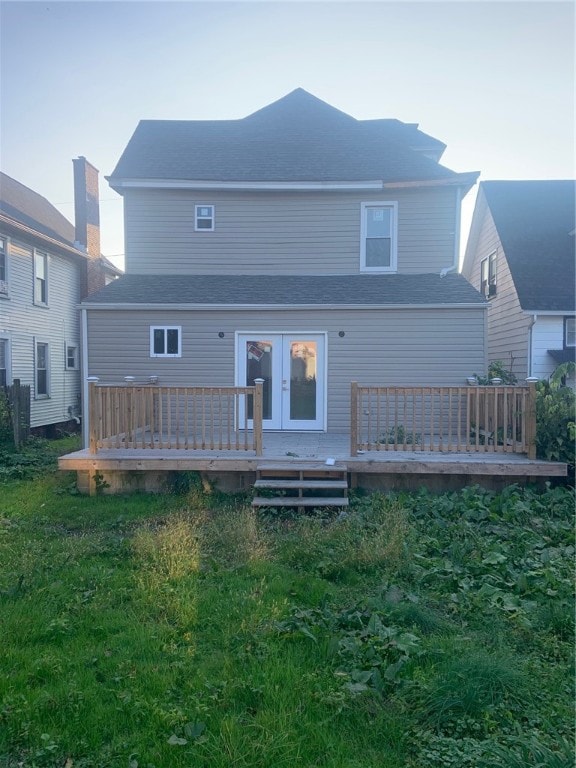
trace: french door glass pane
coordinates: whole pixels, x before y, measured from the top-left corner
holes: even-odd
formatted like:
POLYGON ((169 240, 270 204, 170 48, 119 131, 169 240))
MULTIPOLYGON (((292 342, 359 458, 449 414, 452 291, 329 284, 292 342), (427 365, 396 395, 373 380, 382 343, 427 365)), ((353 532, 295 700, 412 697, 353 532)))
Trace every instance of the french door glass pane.
POLYGON ((316 420, 317 356, 317 343, 310 341, 291 341, 290 346, 290 420, 316 420))
MULTIPOLYGON (((263 390, 263 419, 268 420, 272 419, 272 362, 273 346, 271 341, 262 340, 258 341, 246 341, 246 386, 253 386, 255 379, 260 378, 264 379, 263 390)), ((247 418, 253 419, 253 399, 250 397, 247 404, 247 418)))

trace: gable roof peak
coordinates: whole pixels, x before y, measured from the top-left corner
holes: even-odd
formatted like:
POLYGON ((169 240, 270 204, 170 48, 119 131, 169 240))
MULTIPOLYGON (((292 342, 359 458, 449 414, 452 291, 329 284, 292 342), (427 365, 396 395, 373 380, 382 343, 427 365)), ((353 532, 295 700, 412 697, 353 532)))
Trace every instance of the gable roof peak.
POLYGON ((305 124, 315 123, 321 125, 326 123, 353 124, 358 122, 355 118, 325 102, 302 88, 298 87, 281 98, 246 116, 241 122, 273 126, 277 124, 289 122, 296 122, 300 124, 305 124))

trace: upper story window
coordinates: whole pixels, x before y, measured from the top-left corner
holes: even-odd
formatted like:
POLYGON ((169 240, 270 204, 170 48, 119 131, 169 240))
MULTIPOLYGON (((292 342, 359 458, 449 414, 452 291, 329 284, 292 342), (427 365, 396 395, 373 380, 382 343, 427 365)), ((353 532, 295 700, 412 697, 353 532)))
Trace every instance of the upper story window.
POLYGON ((49 343, 37 341, 35 351, 35 384, 36 382, 35 395, 36 398, 43 398, 49 396, 49 343))
POLYGON ((495 296, 497 292, 497 255, 495 251, 488 257, 481 261, 481 279, 480 292, 487 298, 495 296))
POLYGON ((8 247, 7 240, 0 236, 0 295, 8 293, 8 247))
POLYGON ((181 327, 150 326, 150 357, 181 357, 181 327))
POLYGON ((394 272, 397 268, 397 203, 392 202, 361 203, 361 228, 360 267, 361 271, 384 272, 394 272))
POLYGON ((34 303, 44 305, 48 304, 48 257, 47 253, 40 251, 35 251, 34 256, 34 303))
POLYGON ((214 231, 215 226, 214 213, 214 205, 195 205, 195 231, 214 231))
POLYGON ((576 317, 566 317, 564 320, 564 343, 565 347, 576 347, 576 317))

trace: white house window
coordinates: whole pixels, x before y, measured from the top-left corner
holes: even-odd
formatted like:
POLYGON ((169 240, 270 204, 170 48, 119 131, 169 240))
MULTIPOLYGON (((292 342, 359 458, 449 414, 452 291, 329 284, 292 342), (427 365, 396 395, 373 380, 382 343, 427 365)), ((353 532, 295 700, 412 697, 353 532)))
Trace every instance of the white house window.
POLYGON ((39 304, 47 305, 47 288, 48 256, 46 253, 39 251, 35 251, 34 258, 34 303, 39 304))
POLYGON ((8 264, 7 243, 6 239, 0 237, 0 295, 8 293, 8 264))
POLYGON ((76 370, 78 367, 78 347, 74 345, 66 345, 65 349, 66 361, 66 369, 76 370))
POLYGON ((49 345, 45 342, 36 342, 35 353, 35 394, 36 398, 49 397, 49 345))
POLYGON ((214 231, 214 205, 195 205, 195 231, 214 231))
POLYGON ((0 387, 6 386, 10 380, 9 361, 10 363, 9 354, 9 342, 7 338, 0 338, 0 387))
POLYGON ((397 203, 393 202, 361 203, 361 230, 360 267, 361 271, 386 272, 397 271, 397 203))
POLYGON ((564 322, 565 324, 565 347, 576 347, 576 317, 566 317, 564 322))
POLYGON ((487 298, 495 296, 497 292, 497 255, 495 251, 488 257, 481 261, 481 281, 480 290, 483 295, 487 298))
POLYGON ((150 326, 150 357, 181 357, 181 327, 155 326, 150 326))

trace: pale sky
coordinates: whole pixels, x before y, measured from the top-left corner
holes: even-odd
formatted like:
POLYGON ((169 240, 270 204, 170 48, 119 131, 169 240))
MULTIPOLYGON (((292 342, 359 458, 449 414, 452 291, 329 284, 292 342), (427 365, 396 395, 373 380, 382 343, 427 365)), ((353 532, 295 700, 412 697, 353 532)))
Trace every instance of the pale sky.
MULTIPOLYGON (((123 266, 122 198, 110 189, 104 177, 110 174, 140 119, 239 119, 300 87, 358 119, 391 118, 418 123, 421 129, 449 145, 441 162, 456 172, 481 171, 481 180, 575 178, 574 131, 575 6, 573 2, 478 1, 474 2, 349 1, 345 2, 218 2, 35 2, 2 0, 0 7, 1 60, 0 79, 0 169, 45 197, 74 222, 72 158, 83 155, 100 170, 102 253, 123 266)), ((463 238, 465 242, 475 195, 475 189, 464 199, 463 238)))

